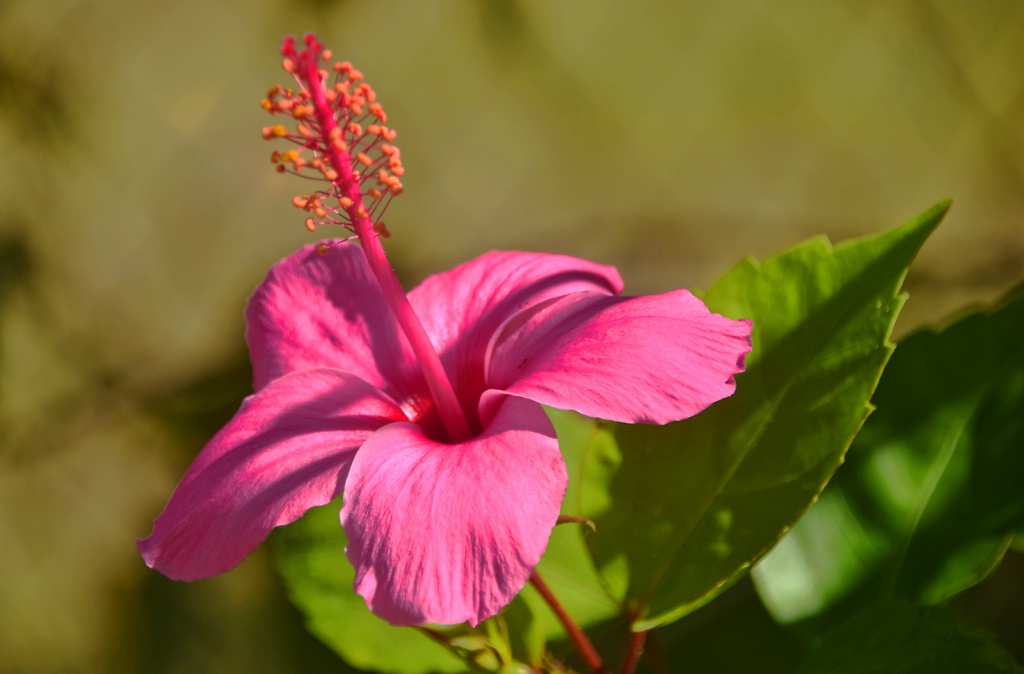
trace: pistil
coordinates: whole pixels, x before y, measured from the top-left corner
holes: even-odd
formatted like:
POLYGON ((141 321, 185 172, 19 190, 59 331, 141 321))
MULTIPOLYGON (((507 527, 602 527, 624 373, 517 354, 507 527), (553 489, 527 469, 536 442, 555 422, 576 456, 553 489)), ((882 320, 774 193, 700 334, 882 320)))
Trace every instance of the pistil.
MULTIPOLYGON (((285 112, 296 119, 300 128, 297 134, 282 133, 281 126, 264 129, 264 138, 285 137, 314 152, 314 159, 308 163, 298 154, 290 156, 274 155, 280 170, 289 163, 298 172, 307 165, 320 172, 331 184, 332 190, 312 196, 296 198, 296 205, 323 218, 332 213, 342 218, 326 221, 348 227, 360 241, 364 254, 398 324, 405 335, 419 363, 449 440, 456 443, 472 436, 469 425, 438 355, 386 257, 379 231, 387 232, 382 223, 374 224, 370 212, 382 212, 387 203, 383 200, 401 191, 401 182, 395 177, 403 172, 396 148, 380 142, 394 139, 394 131, 383 126, 384 114, 379 105, 371 103, 375 95, 366 84, 357 85, 363 99, 349 104, 348 84, 361 79, 361 74, 332 89, 325 87, 326 71, 320 70, 320 61, 331 56, 310 34, 305 37, 306 49, 296 52, 293 39, 287 38, 282 46, 285 70, 291 73, 302 87, 304 95, 277 97, 283 90, 273 90, 263 106, 273 113, 285 112), (368 126, 377 137, 366 141, 361 124, 348 118, 354 109, 361 112, 366 98, 371 101, 369 113, 382 123, 368 126), (365 176, 354 168, 353 155, 363 170, 377 169, 377 181, 382 189, 372 188, 365 193, 372 199, 370 210, 364 202, 363 184, 365 176), (339 203, 336 209, 323 204, 323 197, 335 197, 339 203), (371 149, 384 156, 380 160, 369 155, 371 149), (378 166, 386 163, 390 170, 378 166)), ((354 72, 346 63, 335 70, 354 72)), ((311 217, 306 224, 312 231, 317 224, 311 217)))

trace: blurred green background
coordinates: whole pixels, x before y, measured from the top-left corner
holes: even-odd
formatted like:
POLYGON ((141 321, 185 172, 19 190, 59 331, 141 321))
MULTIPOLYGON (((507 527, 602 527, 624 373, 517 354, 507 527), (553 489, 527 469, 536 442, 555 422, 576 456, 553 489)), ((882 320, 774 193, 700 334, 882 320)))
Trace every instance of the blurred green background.
MULTIPOLYGON (((190 460, 248 391, 242 316, 244 301, 272 262, 312 239, 289 200, 305 186, 272 171, 259 102, 269 85, 285 81, 276 47, 284 34, 315 31, 335 53, 363 70, 383 101, 403 152, 406 192, 388 210, 389 252, 406 284, 493 248, 559 251, 618 265, 632 294, 707 285, 745 254, 764 256, 820 232, 838 240, 892 226, 950 195, 955 207, 911 271, 899 333, 999 295, 1024 276, 1024 5, 1017 0, 678 2, 587 0, 412 2, 332 0, 166 0, 1 0, 0 5, 0 499, 0 672, 282 672, 337 671, 336 659, 302 631, 300 616, 286 602, 263 548, 229 575, 189 585, 174 584, 145 568, 135 550, 190 460)), ((963 599, 964 610, 1001 631, 1005 645, 1023 657, 1005 635, 1020 627, 1024 563, 1013 553, 995 577, 963 599)), ((714 616, 685 626, 698 644, 714 616)))

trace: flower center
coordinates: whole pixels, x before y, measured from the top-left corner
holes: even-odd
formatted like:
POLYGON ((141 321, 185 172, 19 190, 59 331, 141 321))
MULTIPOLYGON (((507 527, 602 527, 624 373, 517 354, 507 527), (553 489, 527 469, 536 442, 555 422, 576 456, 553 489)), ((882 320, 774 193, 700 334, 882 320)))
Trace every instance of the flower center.
POLYGON ((296 121, 294 133, 279 125, 263 128, 264 139, 286 139, 298 147, 284 153, 274 152, 270 158, 279 171, 327 182, 328 187, 294 199, 293 204, 313 214, 305 224, 313 232, 319 224, 339 224, 355 234, 396 320, 405 335, 419 363, 449 440, 456 443, 471 437, 470 427, 439 358, 387 259, 379 237, 389 235, 380 220, 392 197, 403 191, 399 176, 405 174, 398 149, 391 144, 397 133, 383 125, 387 118, 372 88, 364 82, 362 74, 346 62, 327 67, 331 54, 311 35, 304 36, 305 49, 297 51, 294 38, 285 38, 281 48, 283 69, 294 77, 299 89, 273 87, 261 105, 273 115, 286 115, 296 121), (326 83, 331 70, 334 74, 333 84, 326 83))

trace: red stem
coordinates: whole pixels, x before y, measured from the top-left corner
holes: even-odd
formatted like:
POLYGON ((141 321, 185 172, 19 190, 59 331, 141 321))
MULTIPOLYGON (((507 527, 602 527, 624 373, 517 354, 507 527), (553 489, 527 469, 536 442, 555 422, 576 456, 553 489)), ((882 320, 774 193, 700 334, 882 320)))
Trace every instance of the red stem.
POLYGON ((565 610, 549 588, 536 571, 531 577, 530 582, 546 601, 562 624, 567 634, 573 642, 585 663, 594 674, 611 674, 604 668, 602 659, 590 640, 582 630, 565 610))
POLYGON ((625 656, 621 670, 621 674, 634 674, 641 655, 642 655, 648 634, 647 630, 640 632, 631 632, 629 640, 626 649, 625 656))

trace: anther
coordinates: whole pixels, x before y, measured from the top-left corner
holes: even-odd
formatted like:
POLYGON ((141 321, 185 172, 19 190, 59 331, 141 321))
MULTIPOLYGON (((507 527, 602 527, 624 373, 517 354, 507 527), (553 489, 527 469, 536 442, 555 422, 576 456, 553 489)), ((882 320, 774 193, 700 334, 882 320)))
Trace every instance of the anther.
POLYGON ((269 127, 264 127, 262 131, 262 135, 264 139, 279 138, 287 136, 287 131, 283 125, 276 125, 269 127))
POLYGON ((291 203, 313 215, 304 222, 311 231, 320 225, 334 223, 354 230, 357 221, 383 212, 389 198, 401 192, 403 186, 397 176, 404 174, 398 148, 388 143, 396 137, 396 132, 386 126, 387 116, 373 88, 363 80, 363 74, 347 62, 330 64, 331 53, 312 36, 304 36, 301 51, 293 37, 282 42, 282 67, 293 76, 298 88, 271 87, 260 105, 270 114, 287 116, 296 121, 293 131, 280 124, 262 128, 262 136, 267 139, 285 138, 296 144, 292 150, 272 153, 271 160, 275 170, 328 181, 331 185, 323 191, 295 197, 291 203), (333 71, 335 80, 329 84, 325 80, 333 71), (374 179, 377 185, 371 187, 365 183, 374 179))
POLYGON ((357 90, 359 92, 365 97, 367 101, 372 102, 376 100, 376 94, 372 87, 368 84, 364 82, 358 85, 357 90))

